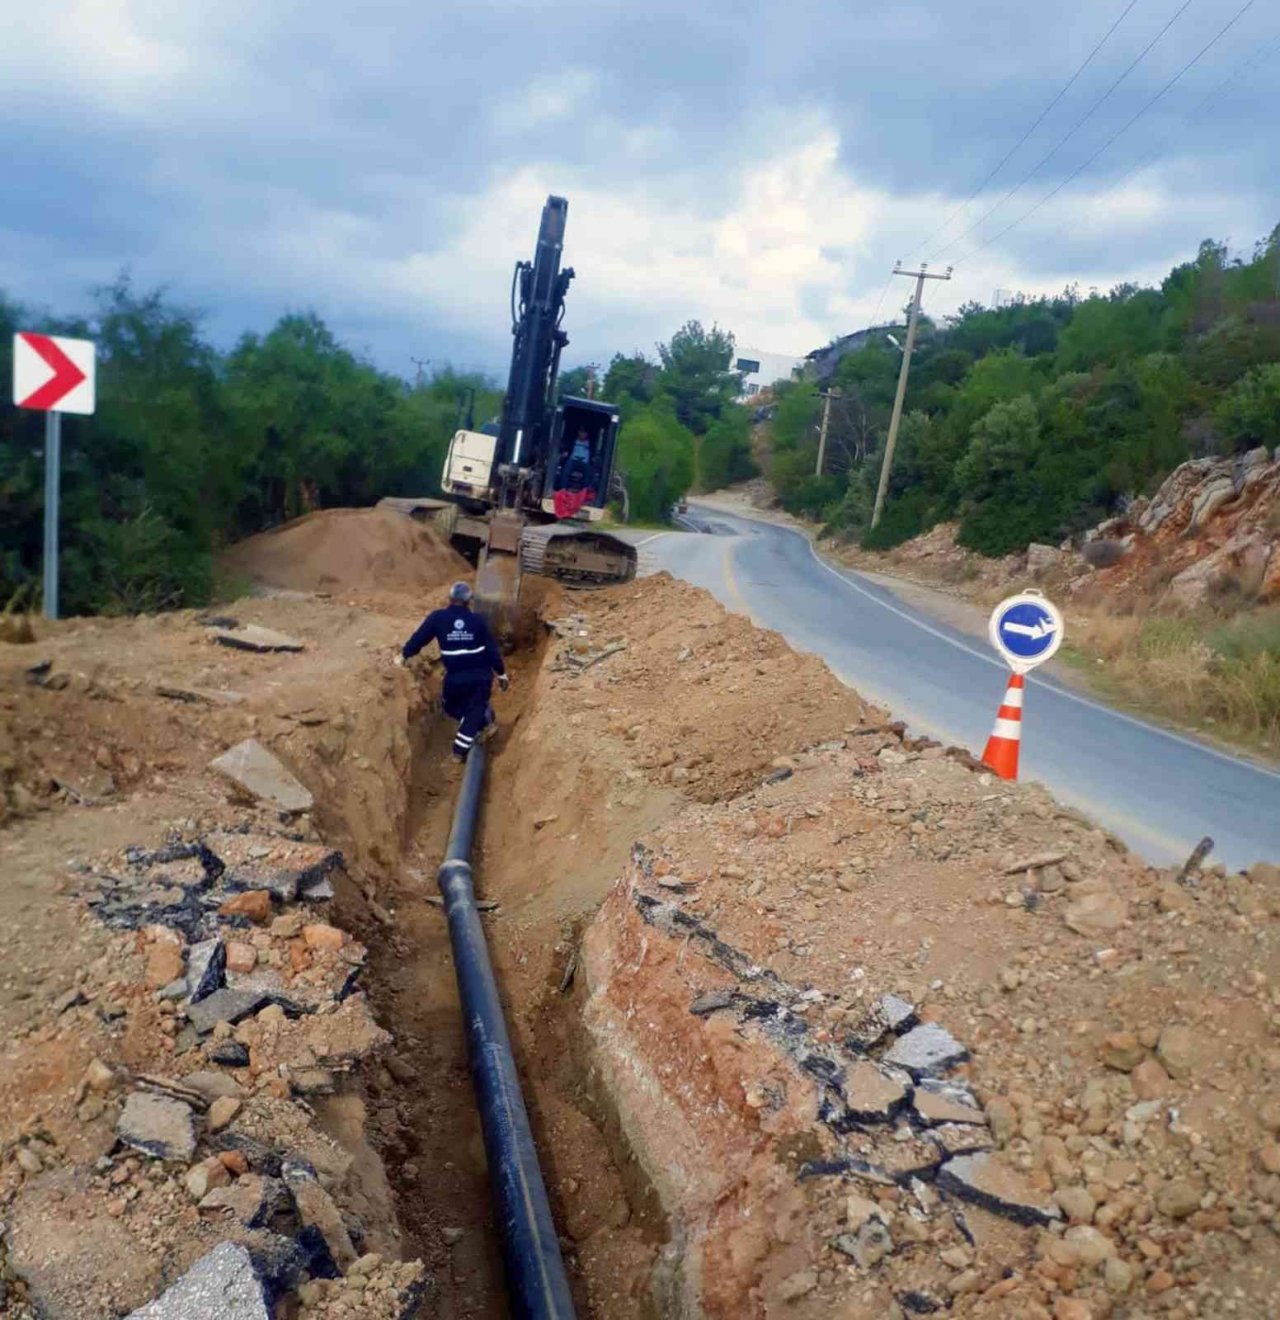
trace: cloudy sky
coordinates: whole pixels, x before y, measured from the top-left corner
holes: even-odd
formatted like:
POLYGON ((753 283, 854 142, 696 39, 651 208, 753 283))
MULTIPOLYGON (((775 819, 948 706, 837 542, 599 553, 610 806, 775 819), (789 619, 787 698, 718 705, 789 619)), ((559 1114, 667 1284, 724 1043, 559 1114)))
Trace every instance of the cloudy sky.
POLYGON ((579 271, 569 309, 570 363, 654 345, 691 316, 729 327, 743 345, 797 355, 894 310, 909 282, 887 280, 895 258, 957 264, 953 282, 928 288, 928 308, 938 314, 996 293, 1157 280, 1208 235, 1247 249, 1280 219, 1280 15, 1273 0, 1257 0, 1184 77, 1057 194, 1021 218, 1092 156, 1221 30, 1246 0, 797 0, 787 5, 697 0, 0 0, 0 150, 5 182, 0 219, 0 291, 60 311, 86 307, 87 290, 123 269, 205 312, 208 332, 222 344, 288 310, 312 308, 385 368, 410 374, 412 356, 502 370, 508 346, 507 291, 511 261, 530 254, 540 206, 548 191, 570 198, 566 259, 579 271), (966 208, 960 209, 1120 18, 1115 31, 1027 141, 966 208), (1154 39, 1155 44, 1090 117, 1085 114, 1154 39), (1002 198, 1065 137, 1065 143, 1007 202, 1002 198))

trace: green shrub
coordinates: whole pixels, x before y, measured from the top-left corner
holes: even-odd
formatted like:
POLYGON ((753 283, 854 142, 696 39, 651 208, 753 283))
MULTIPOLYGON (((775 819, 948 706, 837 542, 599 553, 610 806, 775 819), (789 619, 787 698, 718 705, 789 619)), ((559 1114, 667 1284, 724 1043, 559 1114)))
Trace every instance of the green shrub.
POLYGON ((1280 362, 1254 368, 1238 380, 1222 400, 1215 411, 1215 422, 1226 447, 1231 452, 1264 445, 1270 448, 1280 445, 1280 362))

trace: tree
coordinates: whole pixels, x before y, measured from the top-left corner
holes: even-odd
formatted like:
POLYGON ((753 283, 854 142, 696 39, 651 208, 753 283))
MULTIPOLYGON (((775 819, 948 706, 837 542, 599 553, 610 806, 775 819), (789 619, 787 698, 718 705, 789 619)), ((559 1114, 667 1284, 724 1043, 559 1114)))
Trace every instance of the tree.
POLYGON ((741 377, 731 369, 735 340, 731 334, 714 325, 707 331, 698 320, 691 320, 673 335, 669 343, 657 345, 662 371, 657 390, 671 400, 678 422, 700 436, 737 397, 741 389, 741 377))
POLYGON ((562 398, 567 397, 587 397, 593 388, 598 392, 600 380, 600 372, 597 364, 591 363, 578 366, 561 372, 558 382, 558 396, 562 398))
POLYGON ((1027 544, 1041 531, 1040 497, 1033 474, 1040 445, 1040 425, 1032 397, 1027 395, 995 404, 974 428, 971 443, 957 467, 956 479, 961 501, 962 520, 958 536, 960 543, 990 555, 1004 554, 1027 544))
POLYGON ((604 379, 603 394, 605 399, 621 404, 624 398, 630 398, 641 404, 650 402, 654 396, 659 369, 658 365, 652 362, 637 350, 628 356, 617 352, 612 358, 604 379))

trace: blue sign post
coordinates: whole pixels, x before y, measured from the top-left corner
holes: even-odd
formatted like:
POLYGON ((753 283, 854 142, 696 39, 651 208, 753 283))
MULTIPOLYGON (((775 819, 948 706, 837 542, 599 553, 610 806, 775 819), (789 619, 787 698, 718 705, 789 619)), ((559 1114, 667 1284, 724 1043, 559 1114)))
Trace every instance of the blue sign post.
POLYGON ((1050 659, 1058 650, 1063 640, 1064 626, 1062 615, 1056 607, 1037 592, 1027 591, 1006 599, 996 607, 989 621, 989 638, 993 646, 1016 674, 1024 674, 1050 659))

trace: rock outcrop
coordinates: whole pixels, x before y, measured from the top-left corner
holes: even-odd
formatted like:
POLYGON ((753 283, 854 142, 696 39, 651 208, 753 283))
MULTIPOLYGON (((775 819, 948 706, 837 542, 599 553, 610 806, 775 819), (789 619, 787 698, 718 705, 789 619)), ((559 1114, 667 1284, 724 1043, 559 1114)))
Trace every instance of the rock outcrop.
POLYGON ((1106 521, 1087 534, 1080 553, 1099 571, 1094 581, 1121 594, 1156 577, 1166 582, 1165 603, 1182 606, 1200 606, 1220 592, 1231 592, 1243 600, 1263 603, 1280 599, 1280 450, 1274 458, 1264 447, 1234 457, 1193 459, 1177 467, 1148 501, 1136 500, 1124 516, 1106 521), (1114 556, 1093 554, 1094 547, 1119 543, 1126 551, 1118 563, 1110 562, 1114 556))

